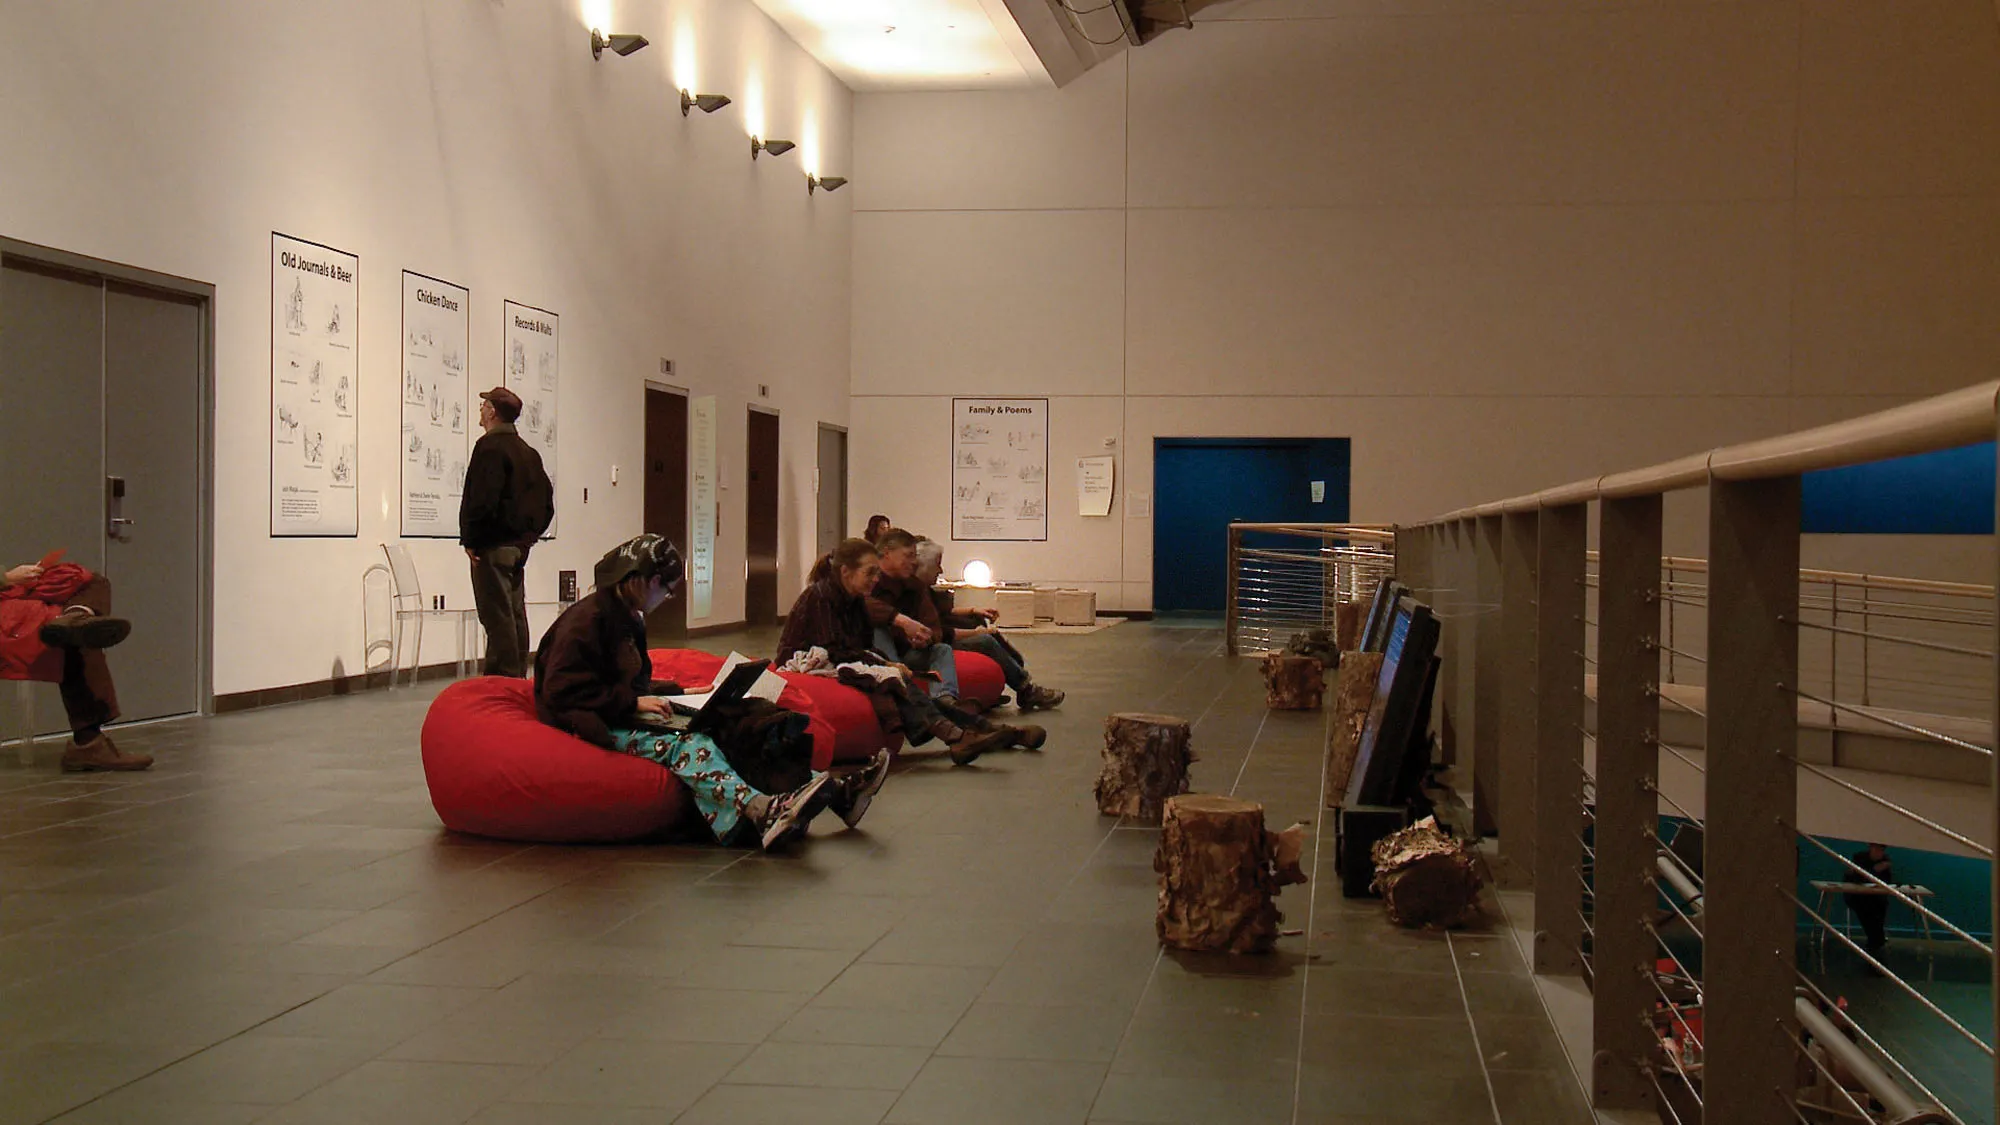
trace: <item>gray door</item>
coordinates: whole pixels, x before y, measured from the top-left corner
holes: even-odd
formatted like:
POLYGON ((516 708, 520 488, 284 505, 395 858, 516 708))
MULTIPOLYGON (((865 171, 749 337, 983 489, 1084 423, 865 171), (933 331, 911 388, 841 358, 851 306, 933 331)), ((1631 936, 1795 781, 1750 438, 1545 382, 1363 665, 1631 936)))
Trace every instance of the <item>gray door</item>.
MULTIPOLYGON (((125 721, 198 711, 201 704, 200 482, 205 310, 198 301, 128 286, 9 255, 0 264, 0 472, 8 498, 0 524, 0 566, 37 560, 52 550, 112 578, 116 613, 134 620, 134 635, 109 657, 125 721), (108 539, 111 477, 124 478, 125 543, 108 539)), ((53 686, 36 686, 36 716, 44 733, 63 728, 61 706, 53 686)))
POLYGON ((105 571, 112 579, 117 612, 134 620, 133 634, 112 656, 126 720, 195 712, 202 702, 199 661, 201 623, 199 442, 202 395, 204 310, 198 300, 112 283, 106 289, 104 334, 105 476, 124 481, 123 516, 134 521, 106 544, 105 571))
POLYGON ((822 424, 818 431, 816 487, 817 491, 817 545, 819 554, 825 554, 851 533, 847 526, 847 431, 822 424))

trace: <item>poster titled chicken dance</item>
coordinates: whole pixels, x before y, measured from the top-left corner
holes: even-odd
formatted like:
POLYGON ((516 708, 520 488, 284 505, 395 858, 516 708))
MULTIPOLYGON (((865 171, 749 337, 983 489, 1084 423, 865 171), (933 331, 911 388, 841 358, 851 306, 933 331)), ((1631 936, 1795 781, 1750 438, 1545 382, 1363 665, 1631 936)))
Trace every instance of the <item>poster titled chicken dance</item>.
POLYGON ((272 233, 272 357, 270 495, 270 534, 274 536, 356 536, 358 529, 358 257, 322 245, 272 233))
POLYGON ((1048 399, 966 399, 953 399, 952 539, 962 541, 1046 541, 1047 534, 1048 399))
MULTIPOLYGON (((558 473, 557 446, 557 411, 560 376, 559 319, 556 313, 507 300, 504 304, 504 385, 522 399, 522 412, 516 423, 518 435, 539 453, 551 484, 555 488, 557 520, 562 507, 558 473)), ((543 538, 555 538, 557 524, 552 521, 543 538)))
POLYGON ((469 335, 469 293, 465 288, 407 270, 403 272, 401 481, 402 485, 401 534, 406 537, 458 537, 458 514, 469 448, 469 432, 476 424, 469 408, 466 382, 469 335))

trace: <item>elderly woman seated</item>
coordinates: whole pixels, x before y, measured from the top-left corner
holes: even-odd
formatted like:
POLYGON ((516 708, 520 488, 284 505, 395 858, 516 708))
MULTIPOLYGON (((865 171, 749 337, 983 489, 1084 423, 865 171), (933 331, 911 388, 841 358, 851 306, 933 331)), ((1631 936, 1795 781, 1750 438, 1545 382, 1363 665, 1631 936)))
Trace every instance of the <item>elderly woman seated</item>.
POLYGON ((766 850, 804 835, 811 819, 830 805, 852 828, 886 779, 890 758, 882 753, 863 770, 838 780, 823 772, 790 793, 765 794, 746 783, 711 737, 670 725, 672 685, 653 681, 643 617, 675 593, 684 575, 679 551, 662 536, 637 536, 609 552, 595 565, 596 592, 567 609, 544 635, 536 654, 534 683, 537 711, 542 721, 609 750, 645 758, 670 769, 684 784, 715 837, 724 843, 753 836, 766 850))
POLYGON ((829 664, 843 669, 840 680, 867 693, 885 733, 903 735, 914 747, 938 739, 946 744, 953 764, 968 764, 984 752, 1015 744, 1026 732, 995 725, 981 731, 975 719, 935 700, 907 665, 892 661, 872 648, 873 632, 866 603, 880 576, 880 558, 875 548, 862 539, 847 539, 815 563, 806 586, 791 609, 784 626, 777 655, 780 662, 791 662, 817 647, 829 664))

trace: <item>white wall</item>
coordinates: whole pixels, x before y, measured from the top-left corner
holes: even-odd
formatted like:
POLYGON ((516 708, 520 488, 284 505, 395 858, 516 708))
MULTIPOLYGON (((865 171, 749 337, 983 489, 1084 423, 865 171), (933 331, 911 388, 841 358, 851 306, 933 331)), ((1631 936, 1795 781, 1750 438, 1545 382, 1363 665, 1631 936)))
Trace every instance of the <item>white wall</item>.
MULTIPOLYGON (((0 4, 0 234, 216 284, 215 692, 306 683, 361 666, 360 573, 398 533, 400 271, 407 267, 471 287, 470 382, 480 389, 499 383, 502 299, 527 301, 563 316, 560 537, 532 557, 530 598, 553 599, 559 569, 588 570, 604 549, 640 530, 643 384, 670 356, 683 386, 719 398, 723 518, 712 623, 742 618, 745 407, 765 382, 784 421, 780 596, 796 591, 813 546, 815 423, 846 421, 851 193, 807 197, 799 156, 817 150, 825 173, 849 172, 851 95, 746 0, 619 3, 609 24, 648 35, 655 45, 636 56, 592 62, 577 0, 342 0, 335 2, 71 0, 0 4), (273 229, 357 253, 361 261, 361 533, 351 541, 268 538, 269 237, 273 229), (693 33, 700 86, 738 99, 714 117, 681 118, 669 78, 677 33, 693 33), (750 161, 744 112, 760 103, 772 134, 801 140, 801 154, 750 161)), ((463 555, 448 541, 411 541, 428 590, 471 605, 463 555)), ((451 648, 426 644, 428 660, 449 658, 451 648)))
MULTIPOLYGON (((1095 586, 1102 607, 1151 607, 1151 522, 1122 517, 1125 491, 1151 493, 1155 436, 1351 436, 1353 514, 1360 521, 1404 521, 1581 477, 1862 412, 1995 376, 2000 348, 2000 36, 1989 0, 1828 0, 1740 3, 1406 0, 1253 0, 1203 10, 1193 31, 1172 31, 1054 91, 859 96, 856 103, 853 512, 883 511, 920 530, 947 527, 945 412, 951 395, 1051 395, 1053 509, 1068 503, 1069 459, 1120 441, 1119 518, 1056 517, 1047 545, 978 545, 1009 576, 1095 586)), ((1678 524, 1670 548, 1698 554, 1699 523, 1678 524)))

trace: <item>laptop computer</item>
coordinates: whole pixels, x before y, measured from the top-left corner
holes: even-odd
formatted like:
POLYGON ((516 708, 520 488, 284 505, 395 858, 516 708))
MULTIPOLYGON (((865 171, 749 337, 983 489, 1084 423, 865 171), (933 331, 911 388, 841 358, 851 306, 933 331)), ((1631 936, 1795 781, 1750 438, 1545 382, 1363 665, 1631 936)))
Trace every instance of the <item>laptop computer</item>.
POLYGON ((759 659, 737 663, 709 693, 667 698, 672 712, 661 716, 642 715, 638 718, 644 725, 670 730, 703 733, 717 722, 722 707, 744 698, 770 667, 771 661, 759 659))

